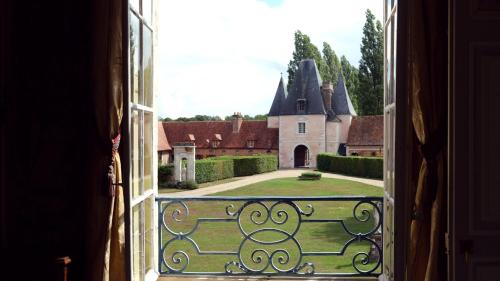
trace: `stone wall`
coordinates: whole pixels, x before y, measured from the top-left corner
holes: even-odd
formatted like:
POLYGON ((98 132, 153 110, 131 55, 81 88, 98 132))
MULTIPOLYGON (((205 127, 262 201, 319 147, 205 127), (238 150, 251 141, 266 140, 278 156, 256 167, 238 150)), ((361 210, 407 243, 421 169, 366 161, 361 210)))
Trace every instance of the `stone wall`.
POLYGON ((279 128, 279 118, 281 117, 277 116, 271 116, 267 117, 267 120, 268 128, 279 128))
POLYGON ((337 153, 339 147, 340 141, 340 130, 341 124, 342 123, 338 122, 328 121, 330 122, 326 122, 326 151, 324 152, 333 153, 337 153))

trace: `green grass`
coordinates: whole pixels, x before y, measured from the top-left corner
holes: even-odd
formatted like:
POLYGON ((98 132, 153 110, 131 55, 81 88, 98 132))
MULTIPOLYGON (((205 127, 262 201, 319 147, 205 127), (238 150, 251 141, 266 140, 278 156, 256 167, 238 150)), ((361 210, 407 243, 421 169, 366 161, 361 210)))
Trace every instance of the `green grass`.
MULTIPOLYGON (((324 178, 318 181, 300 181, 295 178, 285 178, 261 182, 236 189, 215 194, 221 196, 344 196, 353 195, 382 196, 383 192, 382 188, 345 180, 324 178)), ((340 251, 347 240, 351 238, 343 229, 339 223, 311 223, 302 222, 295 238, 301 245, 303 252, 311 252, 340 251)), ((244 238, 236 222, 202 222, 191 237, 198 245, 202 251, 237 251, 244 238)), ((356 202, 296 202, 301 209, 308 211, 307 204, 312 204, 314 208, 314 215, 301 219, 342 219, 348 229, 355 233, 368 231, 373 228, 374 222, 372 218, 362 223, 355 220, 352 214, 352 210, 356 202)), ((178 205, 172 206, 167 210, 166 223, 176 231, 188 232, 192 229, 199 218, 232 218, 225 213, 227 205, 234 204, 234 211, 241 206, 242 202, 188 202, 190 212, 188 217, 183 217, 182 222, 175 222, 170 215, 178 205)), ((223 272, 225 263, 229 261, 238 261, 238 257, 229 255, 209 256, 196 255, 193 246, 186 240, 172 243, 165 256, 170 265, 179 266, 172 263, 171 254, 176 250, 185 249, 191 259, 186 271, 203 272, 223 272)), ((334 272, 339 273, 346 273, 355 272, 352 266, 352 257, 359 252, 368 252, 369 246, 366 242, 357 242, 350 245, 343 256, 304 256, 300 264, 307 262, 314 262, 316 273, 334 272)), ((241 250, 243 262, 255 269, 261 269, 262 263, 253 263, 250 258, 251 252, 257 249, 265 249, 270 252, 280 249, 288 249, 291 258, 288 263, 281 266, 276 258, 275 263, 282 269, 288 269, 295 266, 298 262, 298 249, 292 239, 275 245, 263 245, 247 241, 243 245, 241 250)), ((277 216, 277 210, 285 210, 289 215, 288 220, 284 225, 275 224, 268 222, 262 225, 256 225, 249 220, 252 211, 258 211, 265 212, 261 206, 249 207, 241 214, 242 228, 249 232, 267 227, 272 228, 277 228, 290 233, 297 227, 298 217, 293 208, 288 205, 282 204, 277 207, 272 215, 277 220, 281 219, 277 216)), ((255 235, 254 238, 269 241, 280 240, 286 236, 268 230, 255 235)), ((359 269, 371 269, 375 264, 363 265, 358 261, 359 269)), ((163 236, 165 242, 172 237, 164 231, 163 236)), ((270 267, 265 272, 274 272, 270 267)), ((240 272, 237 268, 231 267, 236 272, 240 272)))

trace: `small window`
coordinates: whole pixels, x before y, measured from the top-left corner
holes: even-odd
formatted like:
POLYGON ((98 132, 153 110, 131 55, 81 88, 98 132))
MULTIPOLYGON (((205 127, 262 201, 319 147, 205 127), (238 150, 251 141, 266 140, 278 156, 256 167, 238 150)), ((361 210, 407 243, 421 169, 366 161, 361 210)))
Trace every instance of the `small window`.
POLYGON ((304 113, 305 111, 306 104, 306 100, 304 99, 298 99, 297 102, 297 112, 300 113, 304 113))
POLYGON ((301 134, 305 134, 306 132, 306 126, 305 122, 299 122, 298 125, 298 133, 301 134))
POLYGON ((255 140, 248 140, 247 143, 247 147, 250 148, 254 148, 255 146, 255 140))

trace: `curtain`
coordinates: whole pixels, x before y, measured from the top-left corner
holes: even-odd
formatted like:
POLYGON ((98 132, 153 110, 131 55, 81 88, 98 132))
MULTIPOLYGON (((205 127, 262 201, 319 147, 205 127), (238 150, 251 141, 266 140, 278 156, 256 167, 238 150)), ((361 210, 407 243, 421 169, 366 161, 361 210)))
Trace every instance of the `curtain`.
POLYGON ((102 281, 125 280, 126 273, 125 264, 124 194, 123 196, 121 165, 118 149, 120 138, 120 127, 123 114, 123 76, 124 72, 122 43, 123 37, 123 18, 126 13, 122 0, 93 0, 91 26, 92 41, 91 45, 92 57, 91 68, 92 74, 92 93, 94 113, 94 139, 90 140, 92 154, 89 166, 91 176, 88 194, 87 243, 86 275, 85 280, 102 281))
POLYGON ((447 1, 439 0, 410 1, 409 38, 410 109, 415 138, 414 149, 418 150, 420 156, 415 158, 412 166, 419 170, 412 182, 415 184, 410 192, 414 203, 409 234, 410 234, 407 265, 407 280, 416 281, 446 280, 446 260, 444 242, 446 227, 446 159, 447 121, 447 40, 448 36, 447 1))

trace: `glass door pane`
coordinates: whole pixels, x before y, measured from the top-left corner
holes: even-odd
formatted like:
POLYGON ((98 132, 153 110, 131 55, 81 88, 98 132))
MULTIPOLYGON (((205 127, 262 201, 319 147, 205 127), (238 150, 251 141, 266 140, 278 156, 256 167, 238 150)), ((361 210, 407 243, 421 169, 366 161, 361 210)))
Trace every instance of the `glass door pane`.
POLYGON ((153 163, 153 114, 145 112, 144 115, 144 166, 143 164, 144 170, 144 190, 151 190, 153 187, 153 175, 152 171, 153 163))
POLYGON ((131 99, 132 103, 138 103, 139 101, 140 88, 139 84, 140 74, 140 43, 141 39, 140 34, 140 21, 134 13, 130 13, 130 43, 129 41, 130 49, 130 83, 131 99))
POLYGON ((131 178, 132 199, 140 195, 140 183, 141 179, 140 174, 141 152, 140 154, 141 149, 140 132, 140 120, 138 111, 134 110, 131 115, 131 125, 130 123, 131 133, 130 139, 131 141, 131 148, 130 155, 131 160, 130 162, 132 180, 131 178))

